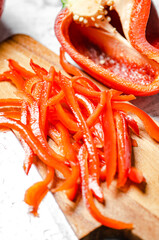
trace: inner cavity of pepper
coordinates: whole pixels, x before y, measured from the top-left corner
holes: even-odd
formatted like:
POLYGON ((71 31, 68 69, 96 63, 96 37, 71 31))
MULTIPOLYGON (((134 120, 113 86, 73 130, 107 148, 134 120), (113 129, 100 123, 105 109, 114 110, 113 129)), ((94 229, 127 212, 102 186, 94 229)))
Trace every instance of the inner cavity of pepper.
MULTIPOLYGON (((137 63, 129 61, 123 57, 117 58, 113 57, 109 55, 101 49, 101 47, 95 44, 89 39, 85 36, 83 34, 81 30, 86 27, 80 26, 74 22, 73 21, 70 25, 69 30, 69 34, 70 40, 73 45, 78 52, 84 56, 90 59, 95 63, 99 65, 125 80, 134 83, 142 85, 147 85, 151 84, 154 80, 156 76, 156 70, 149 64, 144 64, 138 65, 137 63)), ((87 27, 87 31, 89 31, 89 27, 87 27)), ((113 49, 113 44, 112 47, 113 49)))

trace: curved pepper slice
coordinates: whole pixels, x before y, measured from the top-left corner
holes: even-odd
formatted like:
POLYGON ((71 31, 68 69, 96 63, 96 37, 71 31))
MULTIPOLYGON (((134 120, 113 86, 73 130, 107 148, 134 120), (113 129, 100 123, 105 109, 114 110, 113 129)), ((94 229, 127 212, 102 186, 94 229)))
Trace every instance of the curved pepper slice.
POLYGON ((90 173, 91 179, 89 183, 90 187, 95 195, 99 201, 103 202, 103 193, 99 185, 99 160, 95 146, 93 140, 93 138, 86 122, 81 112, 77 101, 75 95, 75 93, 72 86, 72 82, 68 79, 65 77, 61 75, 60 82, 61 87, 65 94, 65 99, 66 97, 67 102, 71 109, 77 121, 79 126, 83 133, 83 139, 87 147, 89 155, 89 161, 90 173))
POLYGON ((117 166, 116 162, 117 158, 116 136, 116 132, 113 115, 111 99, 111 95, 110 92, 107 92, 106 99, 106 105, 103 114, 103 120, 104 138, 104 153, 106 161, 106 172, 107 186, 109 187, 114 178, 114 177, 116 173, 117 166))
POLYGON ((47 173, 45 179, 42 181, 38 182, 33 185, 25 192, 24 201, 29 205, 32 207, 31 213, 35 214, 34 215, 34 216, 38 216, 38 209, 39 205, 45 196, 48 192, 49 190, 48 186, 51 182, 54 176, 54 170, 52 168, 48 167, 47 173))
POLYGON ((105 225, 105 226, 117 229, 123 229, 127 228, 130 229, 134 226, 132 224, 126 223, 112 219, 109 218, 101 214, 99 210, 97 208, 93 200, 92 192, 90 191, 89 186, 89 177, 87 160, 88 154, 84 145, 80 148, 78 155, 78 159, 81 173, 81 180, 82 194, 88 209, 92 216, 103 225, 105 225))
POLYGON ((151 117, 142 110, 133 105, 127 103, 117 102, 112 102, 112 107, 116 110, 122 110, 126 112, 130 112, 136 115, 140 118, 144 125, 145 129, 150 136, 158 142, 159 142, 159 126, 155 123, 151 117))
POLYGON ((115 121, 116 125, 117 139, 118 157, 118 181, 117 183, 118 187, 123 187, 125 184, 127 180, 131 165, 131 143, 129 134, 128 129, 127 123, 124 116, 121 112, 116 111, 114 114, 115 121))
POLYGON ((57 17, 55 24, 55 33, 57 38, 64 49, 79 66, 96 79, 102 82, 107 86, 120 90, 127 93, 131 93, 142 96, 151 95, 155 94, 159 92, 159 64, 145 57, 132 47, 130 43, 121 35, 118 32, 112 33, 99 28, 80 25, 79 23, 75 23, 73 19, 73 14, 66 8, 61 11, 57 17))

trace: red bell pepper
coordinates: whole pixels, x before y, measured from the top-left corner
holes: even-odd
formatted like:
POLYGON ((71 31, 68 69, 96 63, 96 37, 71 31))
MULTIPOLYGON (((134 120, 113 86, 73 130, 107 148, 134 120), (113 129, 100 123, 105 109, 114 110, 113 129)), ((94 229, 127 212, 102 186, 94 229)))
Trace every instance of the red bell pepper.
MULTIPOLYGON (((159 65, 155 62, 145 56, 145 57, 132 47, 130 43, 118 33, 114 35, 98 28, 86 26, 81 27, 79 23, 75 23, 73 19, 73 15, 66 7, 58 14, 55 24, 55 32, 56 36, 63 48, 79 66, 92 76, 107 86, 113 88, 120 90, 126 93, 143 96, 157 94, 159 91, 159 83, 158 79, 159 73, 159 65), (100 63, 101 56, 104 60, 104 63, 100 63)), ((139 22, 142 22, 142 14, 136 16, 131 10, 132 14, 130 23, 135 18, 134 36, 136 33, 136 28, 138 40, 136 46, 139 42, 143 43, 140 39, 140 35, 138 35, 138 30, 140 26, 143 32, 145 21, 144 19, 144 24, 139 24, 138 19, 139 17, 139 22), (138 24, 138 28, 135 26, 138 24)), ((149 0, 143 0, 141 1, 135 0, 134 3, 130 1, 131 2, 130 6, 136 11, 135 6, 144 6, 143 10, 139 8, 138 9, 146 15, 145 20, 148 13, 146 2, 150 5, 149 0)), ((119 6, 115 6, 117 10, 119 6)), ((124 4, 120 3, 123 7, 124 4)))

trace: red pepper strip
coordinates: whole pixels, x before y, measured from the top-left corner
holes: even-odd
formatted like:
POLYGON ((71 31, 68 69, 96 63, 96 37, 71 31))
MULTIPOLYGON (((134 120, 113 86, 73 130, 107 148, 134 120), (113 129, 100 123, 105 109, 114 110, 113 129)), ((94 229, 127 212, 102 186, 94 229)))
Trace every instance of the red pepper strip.
POLYGON ((133 225, 131 224, 125 223, 115 220, 108 218, 100 213, 95 204, 93 200, 92 192, 91 191, 89 187, 89 175, 88 170, 87 159, 88 155, 85 147, 83 145, 80 149, 77 157, 79 162, 81 175, 81 185, 83 198, 88 209, 91 215, 99 222, 103 225, 104 225, 111 228, 118 229, 124 229, 128 228, 129 229, 133 228, 133 225))
POLYGON ((80 94, 76 93, 75 95, 79 103, 80 103, 84 106, 90 116, 94 111, 95 109, 95 103, 94 105, 92 101, 91 101, 86 97, 80 94))
POLYGON ((77 195, 79 185, 78 187, 78 184, 74 184, 76 185, 70 189, 69 189, 65 191, 68 199, 71 201, 74 201, 77 195))
POLYGON ((112 109, 111 97, 111 93, 107 91, 106 96, 106 102, 105 109, 103 112, 103 121, 104 139, 104 153, 106 161, 107 169, 106 173, 107 179, 107 186, 109 187, 116 173, 117 167, 117 158, 116 139, 116 132, 115 127, 113 114, 112 109))
POLYGON ((40 110, 40 117, 41 123, 41 127, 43 130, 45 134, 46 137, 47 133, 48 125, 48 120, 47 116, 48 110, 47 102, 50 96, 52 86, 51 81, 44 81, 43 84, 42 92, 41 93, 39 106, 40 110))
POLYGON ((118 158, 118 181, 117 183, 118 187, 123 187, 125 184, 127 180, 131 166, 131 143, 127 124, 124 115, 120 112, 115 112, 114 115, 116 125, 117 139, 118 158))
POLYGON ((52 157, 58 161, 64 161, 64 158, 60 155, 55 152, 48 144, 45 137, 43 130, 41 129, 40 116, 38 104, 36 101, 35 102, 32 96, 24 92, 20 92, 21 95, 27 100, 30 105, 29 109, 30 115, 30 126, 34 135, 36 136, 43 146, 44 147, 46 148, 46 151, 48 151, 52 157))
POLYGON ((58 103, 64 98, 64 93, 61 89, 61 91, 52 97, 48 99, 47 104, 48 106, 57 104, 58 103))
POLYGON ((9 80, 14 84, 16 84, 14 85, 18 88, 16 89, 22 90, 24 85, 24 81, 22 77, 21 78, 21 74, 20 76, 16 71, 12 70, 13 71, 7 71, 2 74, 7 78, 4 80, 9 80))
POLYGON ((32 92, 32 95, 38 104, 39 106, 40 102, 40 99, 43 86, 43 82, 40 82, 36 83, 36 84, 32 92))
POLYGON ((63 163, 52 157, 48 151, 46 151, 46 149, 35 136, 29 128, 29 127, 21 123, 20 121, 12 119, 2 116, 0 116, 0 126, 4 126, 15 130, 18 131, 22 138, 23 138, 33 151, 39 158, 42 162, 48 166, 49 166, 56 169, 61 172, 64 176, 66 178, 68 178, 70 176, 70 172, 67 167, 63 163))
POLYGON ((65 126, 71 131, 75 131, 75 132, 79 131, 79 128, 76 122, 69 117, 69 116, 64 110, 60 103, 59 103, 55 105, 57 116, 58 118, 64 125, 65 126))
MULTIPOLYGON (((146 38, 146 33, 145 35, 148 20, 150 12, 151 4, 151 0, 134 0, 134 3, 132 9, 130 20, 129 33, 128 31, 130 42, 134 48, 135 48, 140 52, 148 57, 148 58, 156 60, 158 63, 159 61, 159 49, 155 47, 148 42, 146 38)), ((155 27, 155 33, 157 32, 156 28, 158 28, 158 24, 153 21, 153 23, 155 27)), ((153 37, 154 36, 150 36, 152 39, 149 40, 152 41, 153 41, 153 37)), ((157 20, 158 22, 158 17, 157 20)))
MULTIPOLYGON (((53 192, 55 192, 72 188, 78 189, 77 188, 77 181, 79 177, 79 167, 77 161, 76 155, 71 143, 69 133, 67 129, 59 122, 59 123, 56 124, 57 130, 61 133, 61 137, 64 153, 66 158, 70 163, 72 169, 72 173, 70 177, 60 186, 53 190, 53 192)), ((71 193, 72 192, 73 190, 71 189, 71 193)))
POLYGON ((67 102, 71 109, 83 133, 83 139, 87 147, 89 155, 89 165, 91 178, 90 183, 91 188, 94 194, 97 198, 98 200, 103 202, 103 193, 99 185, 99 161, 98 156, 93 140, 91 133, 81 112, 77 101, 75 95, 75 93, 72 86, 72 82, 68 79, 61 75, 61 76, 59 79, 61 87, 65 94, 65 99, 66 97, 67 102))
POLYGON ((101 91, 100 90, 97 85, 92 82, 94 81, 87 79, 89 78, 84 77, 84 76, 83 72, 79 70, 79 69, 72 65, 66 60, 65 56, 65 52, 63 48, 61 46, 60 51, 60 63, 63 68, 67 73, 72 75, 75 76, 81 76, 78 79, 83 86, 91 88, 97 91, 101 91))
MULTIPOLYGON (((93 126, 94 123, 98 120, 101 113, 104 107, 106 100, 106 93, 104 90, 102 93, 101 91, 100 101, 97 106, 94 110, 92 113, 92 111, 93 109, 91 109, 91 105, 88 106, 87 110, 88 109, 92 110, 89 112, 91 113, 91 114, 86 121, 87 124, 89 128, 93 126)), ((102 143, 103 141, 103 129, 101 125, 100 126, 96 124, 95 124, 94 128, 97 128, 97 136, 101 141, 102 143)), ((74 135, 74 139, 77 141, 79 141, 82 137, 82 132, 80 132, 82 131, 78 132, 74 135)), ((76 94, 76 96, 79 102, 80 98, 79 100, 79 95, 76 94)), ((95 108, 93 106, 92 106, 92 108, 95 108)), ((86 101, 84 102, 86 103, 86 101)), ((88 102, 87 103, 88 105, 88 102)), ((85 106, 87 107, 86 105, 85 106)))
POLYGON ((16 107, 14 106, 18 107, 21 107, 22 103, 22 100, 20 99, 16 99, 8 98, 6 99, 0 99, 0 107, 16 107))
POLYGON ((129 177, 130 180, 136 183, 140 184, 141 182, 145 182, 146 181, 141 171, 140 170, 135 168, 136 167, 131 167, 129 173, 128 177, 129 177))
POLYGON ((56 72, 54 67, 52 66, 51 66, 47 75, 43 75, 43 80, 45 81, 49 81, 53 82, 55 78, 56 72))
POLYGON ((125 118, 129 126, 138 137, 139 135, 139 128, 137 123, 130 115, 126 115, 125 113, 125 118))
POLYGON ((152 120, 150 116, 140 109, 133 105, 127 103, 117 102, 112 102, 112 105, 113 109, 120 110, 128 112, 130 112, 136 115, 140 118, 143 123, 145 127, 145 129, 150 136, 154 139, 159 142, 159 128, 156 123, 152 120))
POLYGON ((48 74, 48 73, 44 68, 39 66, 39 65, 34 63, 32 59, 30 61, 30 65, 35 73, 36 73, 39 78, 43 79, 43 76, 48 74))
POLYGON ((101 98, 100 97, 100 92, 93 90, 88 89, 84 87, 80 84, 77 82, 76 81, 73 85, 73 87, 75 92, 83 95, 94 100, 97 99, 101 98))
MULTIPOLYGON (((59 92, 55 95, 49 99, 48 98, 47 104, 48 106, 57 104, 58 103, 64 98, 64 93, 61 89, 60 92, 59 92)), ((73 82, 74 82, 78 80, 80 78, 78 77, 72 77, 72 79, 69 79, 73 82)), ((57 80, 56 81, 57 83, 57 80)))
POLYGON ((7 112, 0 112, 1 117, 2 116, 5 116, 11 118, 20 119, 21 114, 20 113, 19 111, 11 111, 7 112))
POLYGON ((29 79, 25 82, 25 87, 24 88, 25 92, 29 93, 27 94, 32 94, 32 90, 35 84, 38 84, 36 83, 43 81, 41 79, 36 76, 34 77, 33 77, 29 79))
POLYGON ((51 139, 59 146, 61 145, 61 134, 55 127, 55 126, 50 123, 49 125, 48 134, 51 139))
POLYGON ((92 81, 94 80, 91 80, 83 76, 84 77, 78 77, 77 82, 79 82, 82 86, 99 92, 101 91, 99 87, 92 81))
MULTIPOLYGON (((137 95, 144 96, 156 94, 159 92, 158 69, 158 65, 152 61, 144 57, 136 51, 129 47, 121 41, 117 39, 110 34, 109 35, 100 29, 93 28, 89 27, 82 27, 74 22, 73 21, 73 14, 66 8, 59 13, 56 19, 54 28, 56 36, 60 43, 63 48, 80 67, 87 72, 96 79, 97 79, 104 84, 112 88, 118 89, 126 93, 131 93, 137 96, 137 95), (126 69, 130 76, 128 79, 126 74, 121 75, 122 71, 117 72, 115 67, 110 65, 108 61, 108 66, 104 67, 103 65, 96 64, 95 59, 91 60, 91 52, 90 55, 90 59, 88 56, 89 49, 85 43, 88 40, 83 40, 84 48, 87 50, 83 50, 83 45, 79 44, 78 43, 75 38, 81 37, 85 33, 87 39, 89 33, 90 41, 94 41, 92 42, 100 48, 97 49, 102 49, 106 46, 105 54, 107 58, 107 51, 109 51, 110 55, 117 52, 112 59, 116 61, 115 65, 117 66, 120 65, 121 69, 124 64, 124 70, 126 69), (127 58, 126 65, 120 54, 123 49, 127 58), (141 81, 136 81, 139 79, 134 77, 135 73, 139 74, 143 80, 141 85, 141 81), (141 67, 143 70, 146 74, 141 74, 141 67), (115 44, 111 44, 114 40, 115 44), (78 30, 76 35, 75 30, 78 30), (119 45, 119 48, 114 46, 119 45), (116 59, 118 56, 118 62, 116 59), (149 84, 146 84, 147 80, 149 84), (109 48, 108 43, 110 46, 109 48)), ((136 35, 135 29, 137 28, 133 28, 136 35)), ((139 24, 138 26, 138 27, 143 24, 139 24)), ((142 0, 143 3, 146 0, 142 0)), ((135 0, 139 2, 139 0, 135 0)))
POLYGON ((136 98, 134 95, 130 94, 131 95, 127 95, 113 96, 112 99, 114 101, 129 101, 137 99, 136 98))
MULTIPOLYGON (((61 134, 54 126, 53 124, 49 123, 48 133, 47 133, 50 138, 56 143, 59 149, 63 156, 64 156, 64 152, 62 143, 61 134)), ((65 161, 66 166, 67 165, 70 165, 68 161, 65 161)))
POLYGON ((34 100, 33 96, 29 94, 24 91, 17 91, 16 94, 17 96, 23 98, 23 100, 27 101, 28 103, 33 104, 35 100, 34 100))
POLYGON ((65 57, 65 52, 63 48, 61 46, 60 51, 60 63, 63 68, 67 73, 72 75, 75 76, 83 76, 83 74, 79 69, 67 62, 67 61, 65 57))
MULTIPOLYGON (((25 152, 25 158, 23 164, 23 168, 26 174, 28 175, 28 174, 33 162, 33 158, 34 154, 32 150, 28 144, 26 143, 24 139, 21 139, 21 141, 23 148, 25 152)), ((21 122, 25 125, 29 124, 28 123, 28 107, 26 102, 25 101, 22 103, 21 116, 21 122)))
POLYGON ((15 60, 11 59, 8 59, 9 64, 9 68, 14 71, 14 70, 21 75, 24 79, 28 79, 33 77, 36 75, 30 71, 27 70, 18 64, 15 60))
POLYGON ((54 176, 54 171, 50 168, 48 168, 48 171, 46 176, 44 180, 36 183, 29 188, 25 193, 24 200, 26 203, 32 207, 31 213, 35 214, 34 215, 34 216, 38 216, 38 215, 37 211, 40 204, 43 199, 48 192, 49 191, 48 186, 51 182, 54 176))
POLYGON ((53 158, 57 161, 65 161, 65 158, 61 155, 57 154, 49 145, 45 137, 44 132, 41 126, 40 117, 39 109, 38 105, 36 101, 34 101, 31 105, 29 109, 30 113, 30 126, 33 133, 37 138, 45 149, 52 157, 53 158))

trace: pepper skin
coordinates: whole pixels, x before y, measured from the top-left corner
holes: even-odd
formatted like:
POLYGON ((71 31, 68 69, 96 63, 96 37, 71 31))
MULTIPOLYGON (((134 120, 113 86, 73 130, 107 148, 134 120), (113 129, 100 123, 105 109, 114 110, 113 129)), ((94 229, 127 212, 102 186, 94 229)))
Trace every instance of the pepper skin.
MULTIPOLYGON (((141 54, 137 50, 132 47, 128 40, 131 39, 126 40, 121 34, 117 33, 114 35, 100 29, 93 27, 87 27, 76 24, 73 20, 73 14, 66 8, 64 8, 57 17, 55 24, 55 33, 58 40, 63 48, 80 67, 93 77, 107 86, 113 88, 120 90, 126 93, 131 93, 137 96, 145 96, 157 94, 159 91, 159 67, 158 63, 152 60, 141 54), (102 65, 100 62, 100 58, 103 56, 105 62, 102 65)), ((137 5, 137 0, 133 3, 137 5)), ((130 18, 133 19, 133 14, 130 18)))

